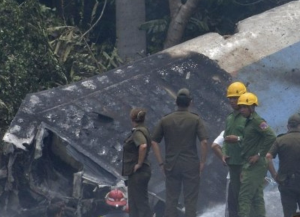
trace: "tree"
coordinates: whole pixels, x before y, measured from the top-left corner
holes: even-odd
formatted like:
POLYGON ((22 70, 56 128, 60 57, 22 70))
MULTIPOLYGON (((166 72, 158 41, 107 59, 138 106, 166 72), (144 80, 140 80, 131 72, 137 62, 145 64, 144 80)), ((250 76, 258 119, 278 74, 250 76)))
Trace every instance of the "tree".
POLYGON ((125 60, 136 59, 141 58, 141 54, 145 52, 146 48, 146 35, 145 31, 138 29, 144 21, 145 23, 145 0, 118 0, 115 2, 116 6, 116 22, 117 42, 117 46, 118 52, 121 58, 125 60))
POLYGON ((210 32, 215 32, 221 35, 228 35, 233 34, 236 30, 236 23, 246 18, 291 1, 293 0, 209 0, 150 0, 146 0, 147 4, 147 21, 140 27, 147 32, 147 52, 154 53, 161 50, 210 32))
MULTIPOLYGON (((109 43, 97 44, 91 38, 95 36, 93 25, 102 16, 103 1, 99 4, 97 0, 92 1, 88 0, 89 5, 84 7, 80 7, 76 5, 77 1, 70 1, 67 7, 77 8, 72 16, 61 6, 59 16, 50 8, 40 4, 38 0, 27 0, 20 3, 16 1, 0 1, 0 48, 0 137, 2 138, 10 123, 18 110, 20 105, 26 94, 40 91, 80 80, 109 70, 118 66, 121 61, 114 46, 109 43), (71 21, 76 19, 80 21, 78 14, 81 8, 85 8, 85 19, 92 23, 84 29, 72 24, 71 21)), ((0 141, 0 153, 1 151, 1 145, 2 141, 0 141)))
POLYGON ((180 43, 185 30, 187 24, 190 18, 196 10, 197 6, 200 1, 201 0, 186 0, 184 4, 182 0, 169 0, 169 4, 171 21, 169 25, 167 36, 165 41, 164 46, 165 49, 180 43))
POLYGON ((20 5, 14 1, 5 1, 0 4, 0 24, 1 28, 0 33, 0 48, 1 46, 0 56, 0 137, 3 138, 3 133, 17 111, 22 100, 27 93, 44 90, 58 85, 67 83, 67 79, 63 68, 55 56, 48 42, 47 36, 45 33, 45 27, 39 12, 42 10, 34 0, 29 0, 24 4, 20 5))

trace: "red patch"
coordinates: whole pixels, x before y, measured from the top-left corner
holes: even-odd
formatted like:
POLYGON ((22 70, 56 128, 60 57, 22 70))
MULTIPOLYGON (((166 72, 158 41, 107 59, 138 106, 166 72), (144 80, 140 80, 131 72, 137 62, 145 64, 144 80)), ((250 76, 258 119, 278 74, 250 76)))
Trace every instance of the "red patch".
POLYGON ((264 130, 268 128, 268 124, 265 122, 263 122, 259 125, 262 130, 264 130))

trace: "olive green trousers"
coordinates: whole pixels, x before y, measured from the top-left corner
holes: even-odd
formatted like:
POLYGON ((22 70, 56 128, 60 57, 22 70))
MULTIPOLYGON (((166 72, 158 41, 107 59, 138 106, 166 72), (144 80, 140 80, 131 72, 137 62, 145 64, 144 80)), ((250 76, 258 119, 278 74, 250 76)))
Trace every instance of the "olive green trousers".
POLYGON ((263 194, 264 182, 264 178, 267 172, 267 162, 265 158, 261 157, 255 164, 251 164, 247 163, 243 165, 241 175, 241 183, 238 201, 239 203, 239 217, 250 217, 251 209, 254 209, 256 213, 256 217, 265 217, 266 215, 264 199, 263 194))

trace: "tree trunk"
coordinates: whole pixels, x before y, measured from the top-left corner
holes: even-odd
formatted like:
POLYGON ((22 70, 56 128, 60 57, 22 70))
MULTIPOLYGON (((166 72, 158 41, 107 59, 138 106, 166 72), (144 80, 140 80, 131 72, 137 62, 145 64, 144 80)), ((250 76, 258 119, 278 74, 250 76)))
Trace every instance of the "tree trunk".
POLYGON ((139 29, 140 25, 145 21, 145 0, 116 0, 116 19, 117 45, 118 53, 122 59, 126 61, 126 62, 135 60, 141 58, 145 54, 146 46, 146 35, 145 31, 139 29))
POLYGON ((169 5, 171 17, 171 21, 169 25, 167 36, 167 37, 165 41, 164 46, 165 49, 171 47, 180 43, 186 26, 190 18, 193 14, 195 11, 200 0, 187 0, 186 3, 182 4, 181 0, 169 0, 169 5))

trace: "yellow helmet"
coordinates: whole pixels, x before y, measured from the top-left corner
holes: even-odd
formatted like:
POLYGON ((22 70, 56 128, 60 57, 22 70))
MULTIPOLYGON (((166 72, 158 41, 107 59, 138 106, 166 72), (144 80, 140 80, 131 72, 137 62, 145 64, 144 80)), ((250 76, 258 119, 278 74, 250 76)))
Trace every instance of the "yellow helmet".
POLYGON ((251 106, 249 105, 254 105, 258 106, 258 99, 256 95, 252 93, 248 92, 243 94, 239 97, 237 104, 238 105, 246 105, 251 106))
POLYGON ((231 83, 227 89, 227 97, 238 97, 244 93, 248 92, 247 91, 246 86, 241 82, 233 82, 232 85, 231 83))

